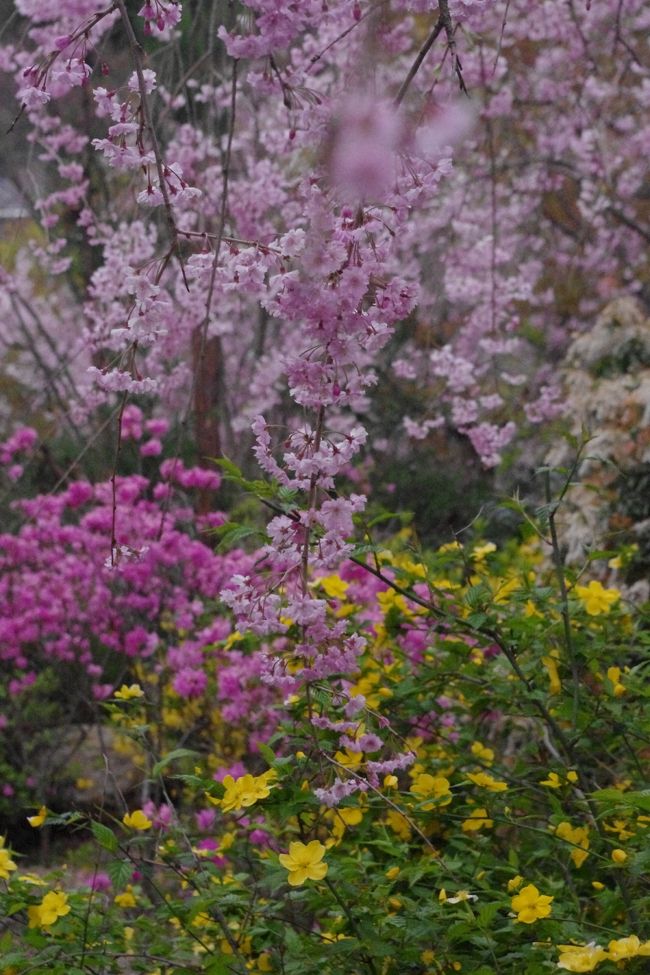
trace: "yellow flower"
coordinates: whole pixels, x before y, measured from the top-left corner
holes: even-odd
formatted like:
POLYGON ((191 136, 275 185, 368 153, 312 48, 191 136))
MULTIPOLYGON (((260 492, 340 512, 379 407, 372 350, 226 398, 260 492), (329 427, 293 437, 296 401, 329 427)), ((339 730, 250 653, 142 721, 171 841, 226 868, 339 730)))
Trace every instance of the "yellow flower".
POLYGON ((545 780, 540 780, 539 784, 546 786, 550 788, 557 789, 561 788, 562 782, 558 774, 554 772, 550 772, 548 776, 545 780))
POLYGON ((509 893, 519 888, 523 881, 523 877, 518 874, 516 876, 510 879, 507 883, 507 889, 509 893))
POLYGON ((635 835, 634 831, 630 830, 628 822, 625 820, 618 819, 613 821, 611 825, 607 823, 603 824, 605 831, 617 833, 618 837, 621 841, 625 841, 631 838, 635 835))
POLYGON ((295 842, 290 843, 288 853, 279 855, 279 861, 282 866, 289 871, 288 882, 291 886, 298 886, 304 883, 307 879, 320 880, 326 876, 328 869, 328 865, 322 862, 326 849, 324 845, 316 840, 309 843, 295 842))
POLYGON ((422 806, 422 810, 428 810, 433 808, 437 805, 443 806, 449 804, 452 800, 449 780, 442 776, 433 776, 427 773, 418 774, 410 788, 410 792, 420 801, 432 799, 422 806))
POLYGON ((591 943, 585 946, 567 945, 557 945, 560 952, 557 966, 568 971, 577 973, 590 972, 602 961, 608 958, 607 952, 598 945, 591 943))
POLYGON ((493 763, 495 755, 494 751, 490 748, 475 740, 470 747, 470 751, 476 758, 482 760, 486 765, 490 765, 493 763))
POLYGON ((471 553, 472 558, 476 561, 479 562, 484 560, 488 554, 495 552, 497 548, 495 544, 491 542, 488 542, 482 545, 474 547, 471 553))
POLYGON ((586 587, 576 585, 575 592, 585 609, 588 615, 596 616, 609 613, 611 608, 620 598, 620 591, 616 589, 605 589, 600 582, 593 580, 586 587))
POLYGON ((221 802, 221 807, 224 812, 235 811, 252 806, 259 800, 268 797, 273 786, 272 780, 276 774, 274 770, 270 770, 262 775, 254 777, 250 773, 236 779, 229 775, 224 777, 223 782, 226 791, 221 802))
POLYGON ((319 579, 318 582, 327 596, 333 599, 344 600, 349 584, 337 575, 331 575, 319 579))
POLYGON ((11 858, 10 850, 5 849, 2 844, 0 847, 0 878, 5 880, 9 879, 10 873, 18 869, 15 863, 11 858))
POLYGON ((462 831, 467 832, 477 831, 485 828, 490 828, 494 825, 492 820, 487 817, 487 810, 484 808, 475 808, 472 812, 469 818, 463 821, 462 826, 462 831))
POLYGON ((621 670, 619 667, 613 666, 608 668, 607 673, 607 677, 613 686, 612 691, 615 697, 621 697, 626 693, 626 689, 623 683, 620 682, 621 670))
POLYGON ((598 881, 592 881, 592 888, 599 892, 605 889, 605 885, 602 883, 598 881))
POLYGON ((137 903, 136 899, 133 893, 132 885, 127 885, 125 892, 114 897, 114 902, 118 907, 127 908, 135 907, 137 903))
POLYGON ((384 777, 383 784, 384 788, 393 788, 397 787, 398 783, 398 778, 393 774, 389 774, 384 777))
POLYGON ((337 751, 334 756, 335 761, 347 768, 356 769, 360 766, 363 760, 363 753, 360 751, 353 751, 349 748, 346 747, 345 752, 337 751))
POLYGON ((508 786, 506 782, 497 780, 489 774, 481 771, 477 773, 468 773, 467 778, 476 785, 494 792, 499 792, 507 790, 508 786))
POLYGON ((386 871, 385 875, 390 881, 394 880, 400 874, 400 869, 397 865, 393 867, 386 871))
POLYGON ((137 830, 143 831, 148 829, 152 826, 152 822, 142 810, 136 810, 132 813, 126 813, 123 817, 122 821, 125 826, 137 830))
POLYGON ((562 822, 556 827, 555 831, 556 835, 567 842, 573 844, 574 848, 569 855, 578 869, 588 856, 587 851, 589 847, 589 830, 585 827, 572 827, 570 823, 566 822, 562 822))
POLYGON ((528 599, 524 606, 524 617, 529 618, 536 617, 543 618, 543 614, 537 609, 534 603, 531 599, 528 599))
POLYGON ((549 680, 549 694, 554 695, 561 693, 562 685, 558 668, 556 655, 553 652, 549 655, 542 657, 542 663, 544 664, 549 680))
POLYGON ((67 915, 70 911, 70 907, 67 901, 67 895, 59 891, 51 891, 44 896, 40 904, 32 907, 28 908, 29 927, 48 927, 52 925, 61 917, 67 915))
POLYGON ((123 684, 119 690, 115 691, 114 698, 121 700, 128 700, 136 698, 140 698, 144 696, 144 692, 140 685, 136 683, 129 685, 123 684))
POLYGON ((397 810, 389 809, 386 815, 386 823, 401 840, 408 841, 411 837, 411 827, 407 818, 397 810))
POLYGON ((567 781, 573 784, 577 783, 579 781, 579 777, 576 771, 570 770, 566 776, 567 781))
POLYGON ((609 958, 613 961, 618 962, 630 958, 636 957, 640 955, 645 956, 650 955, 650 941, 641 943, 639 938, 635 935, 631 935, 620 939, 610 941, 608 946, 609 950, 609 958))
POLYGON ((511 907, 517 914, 516 921, 529 924, 539 919, 547 917, 551 914, 551 904, 553 896, 540 894, 535 885, 529 884, 511 899, 511 907))
POLYGON ((625 863, 628 857, 627 853, 623 849, 617 848, 612 850, 611 854, 611 858, 613 862, 617 864, 621 864, 625 863))
POLYGON ((48 810, 45 806, 41 806, 39 810, 38 814, 27 818, 28 823, 31 827, 36 828, 42 826, 46 819, 48 814, 48 810))

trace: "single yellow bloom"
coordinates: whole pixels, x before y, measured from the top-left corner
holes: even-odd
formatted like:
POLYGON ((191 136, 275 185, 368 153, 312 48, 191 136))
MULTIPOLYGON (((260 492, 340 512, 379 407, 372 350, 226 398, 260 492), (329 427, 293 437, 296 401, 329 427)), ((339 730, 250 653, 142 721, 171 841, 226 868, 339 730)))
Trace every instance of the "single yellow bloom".
POLYGON ((562 782, 559 775, 554 772, 550 772, 548 776, 545 780, 540 780, 538 784, 546 786, 550 788, 557 789, 561 788, 562 782))
POLYGON ((15 863, 11 858, 10 851, 0 846, 0 878, 5 880, 9 879, 10 873, 18 869, 15 863))
POLYGON ((571 769, 566 776, 567 781, 573 784, 577 783, 579 781, 579 777, 577 772, 571 769))
POLYGON ((363 760, 363 753, 360 751, 353 751, 349 748, 346 747, 345 752, 337 751, 334 756, 335 761, 347 768, 356 769, 360 766, 363 760))
POLYGON ((468 773, 467 778, 476 785, 494 792, 499 792, 506 791, 508 787, 507 783, 496 779, 488 773, 482 771, 477 773, 468 773))
POLYGON ((384 777, 383 784, 384 788, 393 788, 397 787, 398 783, 398 778, 393 774, 389 774, 384 777))
POLYGON ((593 580, 586 586, 575 586, 575 592, 586 611, 588 615, 594 616, 608 614, 611 608, 620 598, 620 591, 616 589, 605 589, 599 581, 593 580))
POLYGON ((523 881, 523 877, 518 874, 516 876, 510 879, 507 883, 507 887, 508 893, 518 889, 521 885, 523 881))
POLYGON ((539 611, 532 600, 528 599, 524 607, 524 617, 529 618, 536 617, 543 618, 543 614, 539 611))
POLYGON ((427 773, 420 773, 414 780, 409 790, 419 801, 428 800, 421 808, 426 811, 433 808, 437 805, 443 806, 449 804, 452 800, 449 780, 442 776, 433 776, 427 773))
POLYGON ((129 908, 134 907, 138 904, 133 893, 132 885, 127 885, 125 892, 117 895, 114 898, 114 903, 118 906, 124 908, 129 908))
POLYGON ((39 810, 38 814, 27 818, 28 823, 31 827, 36 828, 42 826, 46 819, 48 814, 48 810, 45 806, 41 806, 39 810))
POLYGON ((529 884, 511 899, 511 907, 517 914, 517 922, 529 924, 539 919, 547 917, 551 914, 551 904, 553 896, 540 894, 535 885, 529 884))
POLYGON ((480 830, 484 828, 491 828, 494 824, 492 819, 487 818, 487 810, 484 808, 475 808, 472 812, 469 818, 463 821, 461 829, 465 832, 471 832, 480 830))
POLYGON ((610 941, 608 946, 609 950, 609 957, 612 961, 619 962, 633 957, 650 955, 650 942, 641 943, 640 939, 635 935, 631 935, 620 939, 610 941))
POLYGON ((497 550, 497 546, 491 542, 487 542, 484 544, 473 548, 471 555, 474 560, 478 562, 483 561, 487 555, 497 550))
POLYGON ((282 866, 289 871, 288 882, 291 886, 299 886, 309 879, 314 880, 322 880, 328 872, 328 865, 322 862, 326 849, 324 845, 315 839, 309 843, 295 842, 290 843, 288 853, 279 855, 279 861, 282 866))
POLYGON ((599 892, 605 889, 605 885, 602 883, 598 881, 592 881, 592 886, 595 890, 599 892))
POLYGON ((136 683, 129 685, 123 684, 119 690, 115 691, 114 698, 121 700, 127 700, 144 697, 144 692, 140 685, 136 683))
POLYGON ((622 697, 626 692, 626 688, 620 680, 621 674, 621 668, 614 666, 608 668, 607 673, 607 677, 613 686, 612 691, 615 697, 622 697))
POLYGON ((394 880, 398 876, 400 872, 400 868, 397 866, 395 866, 386 871, 385 875, 390 881, 394 880))
POLYGON ((617 848, 611 851, 611 858, 613 862, 617 864, 621 864, 625 863, 628 858, 627 854, 623 849, 617 848))
POLYGON ((490 748, 475 740, 471 745, 470 748, 471 753, 478 759, 482 761, 488 766, 493 763, 495 755, 494 751, 490 748))
POLYGON ((151 821, 142 810, 136 810, 132 813, 126 813, 123 817, 122 821, 125 826, 137 830, 143 831, 148 829, 153 825, 151 821))
POLYGON ((237 811, 251 806, 261 799, 267 798, 273 786, 273 780, 276 775, 275 770, 270 770, 262 775, 254 777, 250 773, 236 779, 229 775, 224 777, 223 782, 226 791, 220 803, 224 812, 237 811))
POLYGON ((598 964, 608 958, 608 953, 600 946, 593 943, 584 946, 568 945, 557 945, 560 952, 557 966, 571 972, 581 973, 593 971, 598 964))
POLYGON ((557 664, 557 658, 553 654, 542 657, 542 663, 544 664, 549 680, 549 694, 554 695, 561 693, 562 689, 562 685, 557 664))
POLYGON ((337 575, 330 575, 317 580, 319 584, 327 596, 333 599, 344 600, 349 586, 349 584, 337 575))
POLYGON ((67 895, 59 891, 51 891, 45 895, 39 905, 28 908, 29 927, 49 927, 55 923, 59 917, 63 917, 69 913, 71 909, 67 901, 67 895))
POLYGON ((412 833, 410 824, 407 818, 397 810, 389 809, 385 818, 386 823, 401 840, 408 841, 411 837, 412 833))
POLYGON ((566 822, 562 822, 556 827, 555 831, 556 835, 567 842, 571 843, 574 847, 569 855, 578 869, 588 856, 587 851, 589 847, 589 830, 585 827, 572 827, 570 823, 566 822))

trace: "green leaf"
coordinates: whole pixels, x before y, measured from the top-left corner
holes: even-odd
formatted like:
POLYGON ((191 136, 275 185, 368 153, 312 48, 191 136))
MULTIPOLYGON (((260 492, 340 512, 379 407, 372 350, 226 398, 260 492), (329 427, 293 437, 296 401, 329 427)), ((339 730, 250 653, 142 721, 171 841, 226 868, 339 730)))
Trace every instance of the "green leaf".
POLYGON ((186 758, 196 758, 199 754, 197 751, 184 748, 179 748, 170 752, 155 764, 152 770, 152 777, 156 777, 170 764, 177 759, 186 758))
POLYGON ((591 794, 591 797, 609 806, 623 806, 639 810, 646 812, 650 812, 650 790, 637 791, 633 792, 622 792, 613 788, 599 790, 591 794))
POLYGON ((252 527, 230 522, 220 527, 215 532, 221 537, 216 551, 221 551, 233 547, 245 539, 257 534, 257 536, 262 534, 252 527))
POLYGON ((128 860, 112 860, 106 868, 112 883, 115 888, 123 888, 131 879, 133 871, 133 866, 128 860))
POLYGON ((258 749, 260 753, 267 763, 268 763, 271 767, 276 760, 275 754, 268 744, 264 743, 258 743, 258 749))
POLYGON ((489 928, 499 909, 499 904, 494 902, 482 905, 482 906, 478 912, 478 920, 481 927, 489 928))
POLYGON ((94 837, 102 848, 112 853, 116 853, 119 848, 119 843, 117 838, 111 829, 105 825, 95 821, 91 821, 91 830, 94 837))

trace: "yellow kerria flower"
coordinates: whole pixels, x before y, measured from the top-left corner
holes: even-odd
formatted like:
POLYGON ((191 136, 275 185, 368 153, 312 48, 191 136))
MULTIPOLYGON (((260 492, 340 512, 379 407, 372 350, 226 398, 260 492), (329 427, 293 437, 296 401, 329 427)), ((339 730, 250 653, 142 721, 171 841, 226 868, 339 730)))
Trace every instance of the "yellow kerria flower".
POLYGON ((326 847, 316 839, 307 844, 298 841, 290 843, 288 853, 279 855, 279 861, 282 866, 289 871, 288 882, 291 886, 299 886, 309 879, 314 880, 322 880, 328 872, 328 865, 322 862, 326 847))
POLYGON ((475 740, 471 745, 470 748, 471 753, 478 759, 482 760, 486 765, 490 765, 493 763, 495 755, 494 751, 490 748, 475 740))
POLYGON ((134 907, 138 904, 133 893, 132 885, 127 885, 125 892, 119 894, 114 897, 114 903, 118 906, 124 908, 129 908, 134 907))
POLYGON ((540 780, 539 784, 550 788, 557 789, 561 788, 562 782, 559 775, 554 772, 550 772, 545 780, 540 780))
POLYGON ((547 672, 549 683, 549 694, 554 695, 561 693, 562 689, 562 685, 559 673, 557 661, 556 652, 550 654, 541 658, 547 672))
POLYGON ((499 792, 506 791, 508 787, 507 783, 496 779, 488 773, 481 771, 477 773, 468 773, 467 778, 476 785, 494 792, 499 792))
POLYGON ((599 581, 593 580, 586 586, 575 585, 575 592, 578 598, 583 605, 588 615, 594 616, 608 614, 611 608, 620 598, 620 591, 616 589, 605 589, 599 581))
POLYGON ((5 880, 9 879, 10 873, 18 869, 15 863, 11 858, 10 851, 4 848, 4 846, 0 846, 0 878, 5 880))
POLYGON ((477 831, 486 828, 491 828, 494 824, 492 819, 487 818, 487 810, 484 808, 475 808, 472 812, 469 818, 463 821, 461 829, 465 832, 477 831))
POLYGON ((478 562, 483 561, 487 555, 497 550, 497 546, 491 542, 487 542, 484 544, 473 548, 471 555, 474 560, 478 562))
POLYGON ((316 580, 327 596, 333 599, 344 600, 349 586, 349 584, 337 575, 330 575, 316 580))
POLYGON ((510 879, 507 883, 507 887, 508 893, 518 889, 523 881, 523 877, 518 874, 516 876, 510 879))
POLYGON ((558 945, 560 955, 557 963, 559 967, 571 972, 581 973, 593 971, 600 962, 607 959, 608 953, 600 946, 592 943, 584 946, 568 945, 558 945))
POLYGON ((427 773, 418 774, 410 787, 410 791, 419 801, 428 800, 422 807, 423 810, 429 810, 433 808, 437 805, 441 806, 448 805, 452 800, 449 780, 442 776, 433 776, 427 773))
POLYGON ((27 818, 28 823, 31 827, 36 828, 42 826, 46 819, 48 814, 48 810, 45 806, 41 806, 39 810, 38 814, 27 818))
POLYGON ((387 824, 400 839, 407 841, 411 838, 412 833, 410 824, 407 818, 397 810, 389 809, 386 815, 385 820, 387 824))
POLYGON ((547 917, 551 914, 551 903, 554 898, 548 895, 542 895, 535 885, 529 884, 511 899, 511 907, 517 914, 516 922, 529 924, 539 919, 547 917))
POLYGON ((122 821, 125 826, 137 830, 143 831, 148 829, 153 825, 151 821, 142 810, 136 810, 132 813, 126 813, 123 817, 122 821))
POLYGON ((646 956, 650 955, 650 940, 642 943, 636 935, 631 935, 620 939, 610 941, 608 946, 609 950, 609 958, 613 961, 618 962, 641 955, 646 956))
POLYGON ((611 858, 613 862, 619 865, 625 863, 628 858, 627 854, 623 849, 617 848, 612 850, 611 854, 611 858))
POLYGON ((621 674, 621 669, 616 666, 610 666, 607 671, 607 677, 613 686, 612 687, 612 691, 615 697, 622 697, 626 692, 626 688, 620 680, 621 674))
POLYGON ((51 891, 42 898, 41 904, 28 908, 29 927, 48 927, 54 924, 59 918, 68 914, 71 909, 68 903, 66 894, 60 891, 51 891))
POLYGON ((570 843, 574 846, 570 854, 571 859, 578 868, 583 864, 588 855, 587 851, 589 847, 589 830, 585 827, 572 827, 569 822, 562 822, 556 827, 555 832, 558 837, 570 843))
POLYGON ((349 748, 346 747, 345 752, 337 751, 334 756, 335 761, 344 766, 351 769, 357 769, 361 764, 363 760, 363 753, 360 751, 353 751, 349 748))
POLYGON ((124 683, 114 694, 114 698, 121 700, 128 700, 144 697, 144 692, 140 685, 135 683, 128 686, 124 683))

